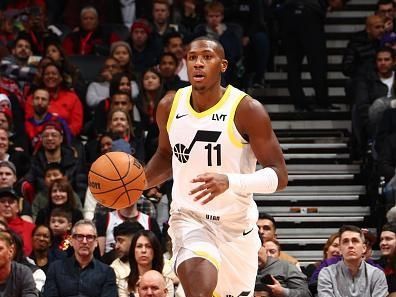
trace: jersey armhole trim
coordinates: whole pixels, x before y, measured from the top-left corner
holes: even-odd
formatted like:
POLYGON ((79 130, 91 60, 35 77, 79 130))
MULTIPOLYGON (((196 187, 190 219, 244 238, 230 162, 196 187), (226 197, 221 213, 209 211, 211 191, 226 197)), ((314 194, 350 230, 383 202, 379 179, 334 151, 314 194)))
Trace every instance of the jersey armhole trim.
POLYGON ((240 92, 235 100, 231 109, 227 126, 228 133, 231 143, 235 145, 236 147, 241 148, 242 148, 244 144, 241 139, 237 138, 234 131, 237 131, 234 121, 236 110, 240 102, 247 94, 243 92, 240 92))
POLYGON ((185 89, 183 88, 184 89, 179 89, 176 93, 173 100, 172 105, 168 119, 166 128, 168 132, 169 133, 171 125, 174 119, 177 108, 179 104, 180 99, 182 91, 185 89))

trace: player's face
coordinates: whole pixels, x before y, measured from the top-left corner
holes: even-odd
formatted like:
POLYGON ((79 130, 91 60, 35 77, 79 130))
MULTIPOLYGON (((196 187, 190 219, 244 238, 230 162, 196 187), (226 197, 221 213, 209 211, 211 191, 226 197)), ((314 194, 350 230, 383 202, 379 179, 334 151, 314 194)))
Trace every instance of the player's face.
POLYGON ((10 168, 3 166, 1 167, 0 168, 0 188, 7 187, 12 187, 13 185, 16 181, 16 177, 12 170, 10 168))
POLYGON ((381 231, 380 242, 380 249, 383 256, 388 256, 393 255, 394 252, 396 247, 396 234, 390 231, 383 231, 382 233, 381 231))
POLYGON ((271 221, 267 219, 260 219, 257 221, 257 225, 259 230, 259 234, 263 241, 270 240, 276 238, 275 229, 274 225, 273 225, 272 221, 271 221))
POLYGON ((326 253, 326 259, 336 256, 338 256, 340 255, 339 242, 339 237, 338 237, 336 238, 335 238, 331 245, 329 247, 326 253))
POLYGON ((343 232, 340 238, 340 250, 344 260, 347 261, 356 261, 362 259, 362 257, 366 251, 366 247, 359 233, 351 231, 346 231, 344 232, 343 232))
POLYGON ((143 84, 144 90, 149 91, 153 91, 157 90, 160 86, 160 78, 156 73, 149 71, 145 73, 143 77, 143 84))
POLYGON ((39 226, 35 231, 32 237, 32 242, 33 250, 38 251, 46 251, 49 247, 51 243, 50 236, 50 231, 48 227, 44 226, 39 226))
POLYGON ((1 129, 0 130, 0 155, 4 156, 5 153, 7 153, 9 147, 9 143, 8 134, 5 130, 1 129))
POLYGON ((128 64, 130 60, 130 57, 128 49, 124 46, 119 46, 114 50, 113 55, 113 57, 119 62, 121 66, 124 66, 128 64))
POLYGON ((266 248, 267 254, 267 256, 270 256, 274 258, 279 258, 280 254, 280 251, 278 247, 274 242, 270 241, 266 242, 262 245, 266 248))
POLYGON ((220 83, 221 77, 221 73, 226 71, 227 65, 227 61, 223 58, 223 54, 214 42, 205 40, 200 40, 191 42, 187 55, 187 68, 189 80, 193 88, 198 91, 203 91, 215 85, 220 83))
POLYGON ((61 216, 51 216, 50 218, 50 222, 49 224, 50 228, 55 236, 62 236, 69 232, 71 228, 71 223, 65 217, 61 216))
POLYGON ((150 242, 147 237, 143 236, 140 236, 136 242, 135 253, 136 262, 140 265, 145 265, 143 266, 149 265, 151 264, 154 256, 153 249, 150 242))

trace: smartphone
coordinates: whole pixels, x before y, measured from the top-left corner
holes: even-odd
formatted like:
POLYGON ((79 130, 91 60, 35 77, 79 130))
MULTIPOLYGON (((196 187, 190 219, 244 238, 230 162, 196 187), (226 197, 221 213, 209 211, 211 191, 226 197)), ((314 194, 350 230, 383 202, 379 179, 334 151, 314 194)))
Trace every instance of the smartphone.
POLYGON ((274 283, 274 282, 270 274, 268 274, 266 275, 261 278, 261 282, 266 285, 273 285, 274 283))

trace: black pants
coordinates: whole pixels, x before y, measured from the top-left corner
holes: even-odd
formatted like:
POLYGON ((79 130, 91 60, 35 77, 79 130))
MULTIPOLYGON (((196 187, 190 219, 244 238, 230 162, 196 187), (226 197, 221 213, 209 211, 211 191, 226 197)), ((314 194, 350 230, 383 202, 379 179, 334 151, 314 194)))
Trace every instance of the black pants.
POLYGON ((305 95, 303 91, 301 76, 303 59, 306 55, 318 106, 326 106, 329 104, 328 99, 327 74, 327 65, 326 42, 324 27, 324 20, 320 15, 308 8, 304 7, 286 7, 283 13, 282 22, 282 41, 287 60, 288 86, 289 92, 296 106, 305 106, 305 95))

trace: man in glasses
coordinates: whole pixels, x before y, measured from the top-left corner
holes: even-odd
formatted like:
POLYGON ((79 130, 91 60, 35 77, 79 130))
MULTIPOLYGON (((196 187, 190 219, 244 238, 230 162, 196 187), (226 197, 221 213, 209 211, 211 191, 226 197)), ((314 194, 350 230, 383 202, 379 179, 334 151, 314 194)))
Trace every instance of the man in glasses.
POLYGON ((97 233, 95 225, 89 220, 80 220, 74 226, 72 230, 72 245, 75 253, 72 257, 56 261, 49 266, 48 275, 44 288, 44 296, 91 296, 114 297, 118 296, 115 274, 112 268, 94 258, 93 253, 97 245, 97 233))

